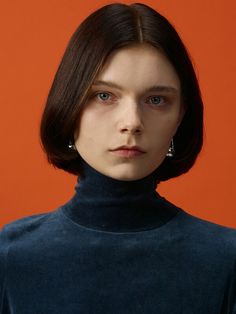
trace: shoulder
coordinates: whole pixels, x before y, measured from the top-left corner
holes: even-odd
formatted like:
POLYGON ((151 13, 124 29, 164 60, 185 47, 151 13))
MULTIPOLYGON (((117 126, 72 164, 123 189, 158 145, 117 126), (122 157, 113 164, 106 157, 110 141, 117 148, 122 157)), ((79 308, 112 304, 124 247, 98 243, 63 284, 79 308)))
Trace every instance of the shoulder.
POLYGON ((39 238, 39 235, 42 234, 53 225, 56 218, 55 211, 51 211, 51 212, 36 214, 24 217, 13 221, 9 223, 4 225, 0 230, 0 276, 2 273, 2 269, 4 269, 9 249, 16 245, 22 246, 26 242, 35 238, 39 238))
POLYGON ((49 213, 44 213, 36 214, 17 219, 9 223, 4 225, 2 229, 0 229, 0 247, 5 247, 11 245, 12 242, 16 239, 23 237, 36 229, 41 227, 41 225, 49 219, 52 214, 52 212, 47 212, 49 213))
POLYGON ((185 212, 185 219, 187 219, 189 223, 188 226, 189 231, 195 231, 196 233, 200 235, 209 237, 213 239, 213 238, 217 238, 221 237, 223 240, 223 238, 227 241, 231 241, 235 243, 236 243, 236 228, 231 227, 227 226, 205 219, 195 216, 189 213, 185 212))
POLYGON ((13 221, 9 223, 4 225, 0 231, 0 273, 3 268, 7 258, 9 249, 13 247, 18 246, 23 247, 23 245, 34 240, 35 239, 39 239, 45 232, 45 230, 49 230, 55 220, 56 214, 55 216, 56 211, 51 211, 51 212, 36 214, 24 217, 13 221))
POLYGON ((191 214, 188 212, 181 209, 182 213, 179 218, 178 228, 180 233, 181 232, 186 240, 193 248, 202 250, 210 253, 214 252, 220 255, 228 256, 232 260, 236 260, 236 230, 235 228, 216 223, 206 219, 201 218, 191 214))
POLYGON ((201 235, 209 238, 209 236, 213 238, 223 237, 227 241, 231 241, 236 242, 236 228, 231 227, 220 224, 197 216, 190 213, 189 211, 178 206, 166 199, 166 198, 162 197, 164 201, 167 205, 171 207, 175 207, 179 212, 177 216, 176 215, 177 225, 190 235, 190 234, 198 236, 201 235))
POLYGON ((9 248, 16 240, 20 240, 31 233, 31 236, 33 231, 39 229, 43 224, 45 222, 49 219, 53 212, 49 212, 47 213, 36 214, 29 216, 23 217, 6 224, 0 230, 0 256, 5 255, 9 248))
POLYGON ((176 217, 177 225, 190 235, 194 235, 198 236, 200 235, 210 237, 208 236, 213 236, 222 237, 229 240, 236 241, 236 228, 230 227, 207 220, 192 214, 187 210, 173 203, 164 197, 162 197, 165 204, 170 207, 177 209, 178 213, 176 217))
MULTIPOLYGON (((24 235, 28 233, 32 230, 36 228, 44 221, 49 217, 50 213, 45 213, 43 214, 37 214, 30 216, 18 219, 10 223, 4 225, 2 229, 0 229, 0 300, 1 300, 4 292, 5 282, 5 278, 7 270, 7 262, 9 249, 11 245, 15 243, 16 239, 21 239, 24 235)), ((1 309, 1 303, 0 306, 1 309)))
POLYGON ((214 256, 214 253, 221 255, 227 256, 232 260, 232 259, 236 260, 236 228, 231 227, 208 220, 197 216, 192 214, 188 211, 176 205, 165 198, 163 198, 165 202, 168 206, 173 206, 178 209, 178 213, 176 217, 172 226, 175 230, 173 234, 176 238, 180 239, 185 245, 193 250, 206 253, 206 256, 212 253, 214 256))

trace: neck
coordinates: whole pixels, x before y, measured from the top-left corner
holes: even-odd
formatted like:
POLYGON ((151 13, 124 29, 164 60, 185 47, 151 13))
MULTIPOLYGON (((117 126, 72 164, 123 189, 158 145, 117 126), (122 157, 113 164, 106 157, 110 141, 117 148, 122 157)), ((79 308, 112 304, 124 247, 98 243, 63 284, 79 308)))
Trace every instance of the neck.
POLYGON ((149 175, 141 179, 132 181, 126 181, 114 179, 101 173, 82 160, 83 168, 83 177, 79 177, 75 188, 76 192, 72 199, 68 203, 64 205, 64 211, 73 220, 80 225, 93 229, 114 232, 127 232, 142 231, 159 227, 171 219, 177 212, 177 208, 173 206, 167 205, 165 199, 158 194, 156 190, 156 186, 155 171, 149 175))

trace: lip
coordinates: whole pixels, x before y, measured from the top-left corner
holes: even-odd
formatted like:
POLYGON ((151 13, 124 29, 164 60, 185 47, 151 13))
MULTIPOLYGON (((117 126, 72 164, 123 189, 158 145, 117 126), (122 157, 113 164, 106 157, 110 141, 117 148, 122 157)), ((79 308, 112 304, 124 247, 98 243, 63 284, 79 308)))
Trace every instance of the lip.
POLYGON ((124 146, 120 146, 112 150, 113 151, 122 150, 137 151, 143 153, 145 152, 138 146, 132 146, 122 145, 124 146))
POLYGON ((137 150, 125 149, 119 149, 121 150, 117 150, 111 151, 111 152, 119 156, 124 157, 130 158, 139 156, 143 154, 144 154, 144 153, 137 150))
POLYGON ((121 146, 113 150, 111 150, 111 152, 119 156, 124 157, 130 158, 139 156, 145 153, 139 146, 121 146))

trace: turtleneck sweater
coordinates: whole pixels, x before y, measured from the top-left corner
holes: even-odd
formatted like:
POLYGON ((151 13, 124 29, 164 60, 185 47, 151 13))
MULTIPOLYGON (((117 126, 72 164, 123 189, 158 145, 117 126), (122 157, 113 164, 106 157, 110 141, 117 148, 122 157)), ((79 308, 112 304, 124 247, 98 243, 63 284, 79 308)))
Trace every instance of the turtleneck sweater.
POLYGON ((52 211, 21 218, 5 225, 0 232, 0 314, 7 314, 91 314, 170 314, 236 314, 236 229, 213 223, 194 216, 168 201, 157 192, 156 171, 141 179, 132 181, 118 180, 104 175, 82 160, 83 164, 83 175, 78 177, 75 193, 69 201, 52 211))
POLYGON ((74 196, 62 209, 63 213, 70 217, 70 219, 80 225, 97 230, 113 232, 134 232, 143 231, 159 227, 173 218, 181 209, 170 205, 157 193, 156 188, 157 185, 155 177, 155 171, 149 175, 142 179, 131 181, 117 180, 102 174, 92 167, 82 159, 83 177, 78 179, 75 189, 76 192, 74 196))

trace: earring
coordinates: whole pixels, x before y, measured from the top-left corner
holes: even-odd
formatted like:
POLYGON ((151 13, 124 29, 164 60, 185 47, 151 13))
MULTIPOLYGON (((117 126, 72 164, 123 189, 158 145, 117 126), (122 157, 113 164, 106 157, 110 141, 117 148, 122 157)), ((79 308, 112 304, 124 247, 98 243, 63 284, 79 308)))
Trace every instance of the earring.
POLYGON ((69 141, 68 148, 71 150, 76 150, 76 148, 74 144, 73 145, 72 141, 69 141))
POLYGON ((172 137, 171 144, 171 145, 166 155, 168 157, 173 157, 175 152, 174 148, 174 144, 173 139, 172 137))

